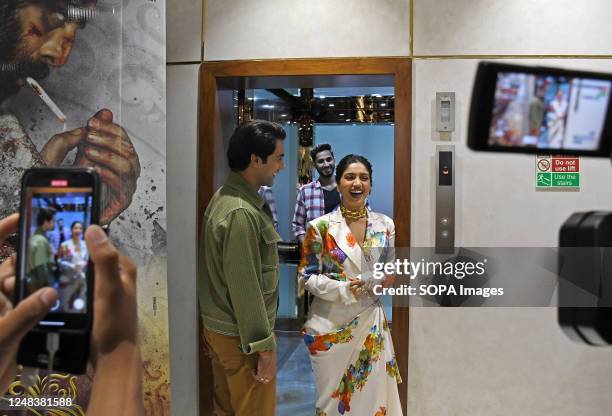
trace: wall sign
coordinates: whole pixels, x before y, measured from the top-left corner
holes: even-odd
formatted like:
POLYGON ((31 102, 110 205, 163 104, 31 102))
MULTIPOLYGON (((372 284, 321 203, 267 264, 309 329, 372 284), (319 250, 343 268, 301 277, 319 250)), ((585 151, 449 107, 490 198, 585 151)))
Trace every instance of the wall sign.
POLYGON ((551 190, 555 189, 560 190, 578 190, 580 186, 580 162, 579 157, 569 156, 543 156, 537 155, 535 161, 536 173, 535 177, 536 185, 536 190, 551 190))

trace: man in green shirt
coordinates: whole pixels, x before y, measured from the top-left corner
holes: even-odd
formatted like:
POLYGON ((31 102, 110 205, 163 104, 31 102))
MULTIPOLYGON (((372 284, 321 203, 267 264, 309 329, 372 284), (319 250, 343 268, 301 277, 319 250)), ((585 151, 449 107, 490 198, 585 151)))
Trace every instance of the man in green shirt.
POLYGON ((230 139, 227 154, 231 171, 225 184, 213 196, 205 212, 200 241, 198 280, 199 301, 205 337, 212 360, 215 382, 214 415, 250 415, 273 416, 275 412, 276 345, 273 330, 278 299, 279 262, 277 248, 280 237, 276 232, 270 208, 258 193, 260 186, 272 186, 275 176, 283 167, 285 130, 279 124, 255 119, 237 128, 230 139))
POLYGON ((52 208, 41 208, 38 213, 36 219, 37 228, 34 234, 30 238, 28 242, 28 248, 26 256, 26 274, 28 285, 28 290, 30 294, 41 288, 52 284, 52 268, 54 260, 54 250, 45 233, 55 228, 55 210, 52 208))

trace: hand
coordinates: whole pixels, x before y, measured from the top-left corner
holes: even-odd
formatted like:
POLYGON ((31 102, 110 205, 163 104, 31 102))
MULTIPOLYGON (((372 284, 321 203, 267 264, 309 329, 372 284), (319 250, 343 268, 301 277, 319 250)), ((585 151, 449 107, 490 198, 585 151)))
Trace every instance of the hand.
POLYGON ((88 120, 86 131, 85 140, 81 142, 75 161, 75 166, 94 167, 100 175, 103 183, 102 192, 103 205, 101 215, 101 223, 106 224, 113 220, 130 205, 137 186, 137 180, 140 175, 141 169, 138 156, 129 137, 124 129, 117 124, 113 123, 113 113, 107 109, 102 109, 88 120))
POLYGON ((86 134, 86 128, 78 128, 71 131, 60 133, 53 136, 44 146, 41 152, 41 157, 46 165, 50 167, 60 166, 68 153, 78 145, 81 140, 85 138, 86 134))
POLYGON ((138 330, 136 292, 136 267, 130 260, 118 252, 100 227, 92 225, 85 231, 85 239, 95 270, 94 305, 94 319, 91 337, 92 363, 95 369, 92 391, 87 413, 90 416, 111 415, 123 416, 144 415, 142 395, 142 362, 138 340, 138 330))
POLYGON ((364 287, 365 283, 366 285, 366 281, 357 279, 350 279, 349 282, 349 288, 353 294, 354 298, 358 300, 359 300, 362 295, 364 295, 365 290, 364 287))
POLYGON ((136 267, 128 258, 121 254, 117 250, 100 227, 93 225, 86 230, 85 239, 95 270, 94 307, 94 319, 92 333, 92 360, 95 365, 100 358, 114 352, 123 344, 138 347, 138 329, 136 291, 136 267))
POLYGON ((393 286, 396 280, 395 275, 385 275, 385 278, 383 282, 382 281, 382 286, 383 288, 387 288, 393 286))
POLYGON ((252 372, 253 377, 259 382, 266 384, 273 380, 276 375, 276 351, 262 351, 257 354, 259 354, 257 372, 252 372))
MULTIPOLYGON (((41 288, 23 300, 14 308, 9 300, 12 296, 15 283, 15 257, 11 257, 0 265, 0 394, 3 394, 15 378, 17 371, 16 355, 21 340, 29 330, 33 328, 48 312, 57 299, 57 294, 53 288, 41 288)), ((8 235, 16 231, 19 215, 15 214, 0 221, 0 242, 4 240, 8 235)))

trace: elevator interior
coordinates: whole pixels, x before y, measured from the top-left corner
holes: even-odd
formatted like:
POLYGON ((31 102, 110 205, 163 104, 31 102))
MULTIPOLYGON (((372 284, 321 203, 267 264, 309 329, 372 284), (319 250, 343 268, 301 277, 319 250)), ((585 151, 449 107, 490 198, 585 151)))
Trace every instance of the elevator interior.
MULTIPOLYGON (((373 163, 373 191, 369 200, 371 208, 393 218, 393 165, 394 141, 394 88, 390 86, 370 87, 327 87, 250 89, 234 90, 232 95, 234 114, 237 124, 252 119, 263 119, 280 123, 288 134, 285 142, 286 168, 277 175, 272 191, 276 205, 279 233, 284 241, 279 249, 282 261, 279 288, 280 295, 276 328, 278 343, 277 357, 278 361, 277 415, 310 415, 314 406, 314 384, 307 351, 302 343, 299 331, 307 314, 309 298, 296 296, 298 248, 292 229, 297 186, 317 179, 317 173, 313 166, 309 153, 312 147, 324 143, 331 144, 337 164, 343 156, 351 153, 365 155, 373 163)), ((391 299, 383 299, 388 318, 392 319, 391 299)))
MULTIPOLYGON (((290 225, 294 209, 296 188, 299 184, 318 178, 307 155, 312 145, 327 142, 333 146, 336 162, 349 153, 362 154, 371 160, 373 167, 373 189, 370 201, 372 208, 394 218, 396 230, 396 246, 410 246, 411 146, 411 60, 401 58, 337 58, 339 59, 213 62, 202 65, 200 76, 198 171, 198 213, 203 212, 211 196, 224 182, 228 173, 225 151, 229 137, 240 121, 256 118, 279 121, 287 131, 288 138, 285 142, 286 168, 276 178, 273 190, 278 207, 279 231, 285 242, 283 251, 297 255, 290 225)), ((300 330, 304 317, 304 302, 295 297, 296 264, 283 262, 277 325, 277 383, 278 414, 313 414, 315 394, 310 360, 300 336, 300 330)), ((398 363, 402 377, 406 380, 408 348, 408 309, 399 305, 390 306, 390 300, 386 301, 398 363)), ((212 404, 212 384, 210 363, 205 354, 200 354, 200 409, 205 412, 212 404)), ((405 382, 399 386, 402 405, 406 406, 407 391, 405 382)))

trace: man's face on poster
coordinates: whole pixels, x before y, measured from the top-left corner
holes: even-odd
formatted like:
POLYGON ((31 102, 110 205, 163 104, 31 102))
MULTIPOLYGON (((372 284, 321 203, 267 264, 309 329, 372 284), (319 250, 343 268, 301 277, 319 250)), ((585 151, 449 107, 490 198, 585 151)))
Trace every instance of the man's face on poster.
POLYGON ((80 10, 95 7, 95 1, 81 1, 78 5, 74 4, 67 5, 66 1, 38 0, 26 0, 19 3, 19 7, 15 6, 14 14, 16 22, 15 29, 18 31, 11 62, 21 64, 26 64, 28 74, 20 74, 19 78, 23 78, 28 75, 37 78, 44 78, 49 72, 49 68, 58 68, 67 63, 77 35, 77 31, 83 26, 84 22, 67 18, 68 10, 80 10))
POLYGON ((61 14, 36 5, 30 5, 19 10, 18 15, 21 31, 18 42, 16 59, 19 61, 26 60, 37 63, 41 63, 54 68, 63 66, 67 61, 73 46, 77 31, 80 27, 79 23, 67 21, 65 17, 61 14))

